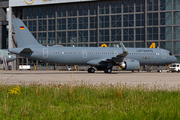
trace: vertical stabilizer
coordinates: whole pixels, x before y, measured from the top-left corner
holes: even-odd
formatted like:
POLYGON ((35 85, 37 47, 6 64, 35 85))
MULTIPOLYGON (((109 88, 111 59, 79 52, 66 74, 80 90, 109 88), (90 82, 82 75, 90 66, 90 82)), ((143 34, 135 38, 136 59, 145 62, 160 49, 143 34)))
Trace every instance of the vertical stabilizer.
POLYGON ((15 33, 16 39, 16 40, 18 47, 33 46, 37 46, 37 45, 41 46, 42 45, 37 42, 37 41, 27 28, 24 24, 20 19, 14 18, 16 19, 12 19, 15 33))

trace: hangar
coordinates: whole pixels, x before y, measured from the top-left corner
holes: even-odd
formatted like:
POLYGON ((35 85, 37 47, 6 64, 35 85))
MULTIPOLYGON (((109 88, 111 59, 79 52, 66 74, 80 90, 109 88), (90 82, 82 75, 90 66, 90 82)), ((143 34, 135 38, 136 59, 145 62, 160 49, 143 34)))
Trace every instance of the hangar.
MULTIPOLYGON (((9 19, 8 36, 13 36, 8 38, 9 48, 16 47, 16 41, 13 34, 13 29, 11 20, 15 17, 22 19, 22 20, 37 40, 40 43, 44 45, 56 45, 56 44, 65 46, 94 47, 98 47, 105 43, 109 47, 118 47, 119 41, 123 41, 124 45, 127 47, 150 47, 152 43, 155 43, 157 47, 163 48, 169 50, 176 56, 178 60, 177 62, 180 62, 180 0, 103 0, 57 0, 10 0, 7 7, 9 7, 9 19)), ((47 64, 42 62, 25 58, 19 57, 16 64, 35 64, 39 66, 47 66, 47 64)), ((5 34, 1 31, 4 31, 3 24, 7 25, 6 19, 0 18, 0 31, 1 36, 0 40, 1 48, 5 47, 5 34)), ((0 11, 6 10, 1 3, 8 2, 7 0, 3 0, 0 4, 0 11)), ((2 13, 5 14, 6 12, 2 13)))

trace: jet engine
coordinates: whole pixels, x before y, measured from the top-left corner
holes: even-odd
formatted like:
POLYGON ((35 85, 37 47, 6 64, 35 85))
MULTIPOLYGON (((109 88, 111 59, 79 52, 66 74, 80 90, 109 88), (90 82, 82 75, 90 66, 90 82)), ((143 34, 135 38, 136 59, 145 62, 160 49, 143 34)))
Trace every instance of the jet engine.
POLYGON ((129 71, 133 70, 137 70, 138 69, 140 65, 139 61, 135 60, 126 60, 122 62, 120 66, 123 70, 129 70, 129 71))

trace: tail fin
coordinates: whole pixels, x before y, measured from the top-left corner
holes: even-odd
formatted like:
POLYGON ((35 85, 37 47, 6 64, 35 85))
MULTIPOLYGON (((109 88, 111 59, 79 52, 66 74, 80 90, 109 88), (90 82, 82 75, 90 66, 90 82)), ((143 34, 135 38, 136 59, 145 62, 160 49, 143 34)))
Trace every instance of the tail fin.
POLYGON ((23 47, 33 45, 34 47, 34 45, 38 46, 37 45, 41 46, 33 36, 24 24, 20 19, 15 18, 15 19, 12 20, 13 22, 14 29, 17 43, 18 47, 23 47))

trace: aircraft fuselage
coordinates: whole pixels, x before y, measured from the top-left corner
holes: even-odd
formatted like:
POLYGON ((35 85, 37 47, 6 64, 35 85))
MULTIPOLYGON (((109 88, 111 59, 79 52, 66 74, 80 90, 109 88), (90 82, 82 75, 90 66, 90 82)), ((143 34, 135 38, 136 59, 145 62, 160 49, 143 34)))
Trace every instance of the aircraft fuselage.
MULTIPOLYGON (((58 47, 60 46, 48 47, 43 46, 41 47, 31 47, 31 49, 33 52, 32 54, 28 54, 26 53, 20 54, 20 55, 31 58, 40 60, 45 61, 62 64, 85 65, 92 65, 97 66, 101 64, 97 61, 104 61, 111 58, 123 53, 122 49, 120 48, 112 48, 92 47, 58 47)), ((174 60, 176 60, 174 56, 169 54, 169 51, 162 49, 142 48, 127 48, 128 53, 130 53, 124 58, 127 59, 133 59, 139 61, 140 65, 160 65, 169 64, 176 61, 174 60)), ((16 49, 20 49, 18 48, 13 48, 16 49)), ((18 53, 13 52, 16 54, 18 53)))

